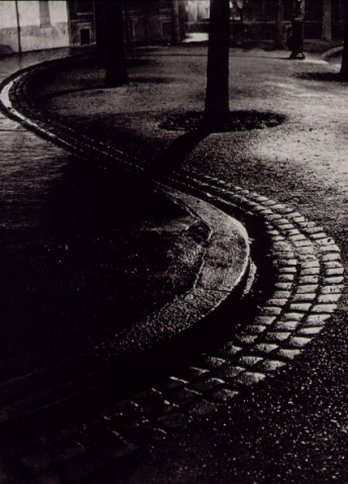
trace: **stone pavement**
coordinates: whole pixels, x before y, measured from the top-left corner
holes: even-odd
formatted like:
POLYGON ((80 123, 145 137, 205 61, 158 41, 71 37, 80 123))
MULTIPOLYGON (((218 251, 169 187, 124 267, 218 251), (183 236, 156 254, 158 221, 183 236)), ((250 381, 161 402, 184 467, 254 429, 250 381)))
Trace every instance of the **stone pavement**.
MULTIPOLYGON (((78 444, 79 452, 68 453, 63 459, 57 457, 55 451, 57 432, 38 436, 38 450, 28 455, 22 450, 18 451, 21 470, 35 477, 35 482, 57 482, 61 479, 86 481, 89 475, 92 482, 101 482, 101 469, 108 474, 111 482, 115 473, 127 482, 127 470, 120 471, 118 460, 132 453, 144 441, 160 440, 170 431, 181 428, 187 423, 213 415, 219 410, 217 420, 230 408, 230 402, 243 393, 245 388, 266 378, 271 372, 278 371, 295 358, 314 336, 320 333, 336 306, 342 290, 343 274, 338 247, 322 228, 305 218, 301 212, 271 198, 237 186, 216 176, 206 175, 191 167, 171 172, 156 182, 194 195, 200 199, 205 199, 225 212, 236 215, 243 221, 255 240, 252 246, 252 256, 257 266, 257 280, 253 293, 246 297, 245 308, 239 315, 240 325, 231 329, 229 325, 232 316, 227 307, 220 316, 224 323, 220 334, 203 355, 192 354, 191 362, 173 369, 165 376, 154 378, 147 389, 121 402, 107 406, 79 425, 65 427, 63 440, 68 447, 78 444)), ((11 94, 15 109, 27 118, 27 123, 35 122, 35 129, 60 139, 75 151, 77 145, 82 157, 88 157, 88 150, 80 142, 80 135, 66 122, 64 126, 61 119, 49 120, 25 102, 25 84, 15 83, 11 94), (70 137, 65 136, 67 124, 70 137)), ((109 165, 130 162, 121 150, 114 154, 114 147, 103 145, 102 152, 95 140, 85 144, 95 146, 101 160, 108 159, 109 165)), ((151 476, 145 463, 139 470, 134 482, 155 482, 157 471, 151 476)), ((188 471, 181 481, 193 482, 188 471)), ((212 473, 205 482, 213 482, 212 473)), ((191 461, 191 477, 195 466, 191 461)), ((156 469, 161 467, 155 457, 156 469)), ((15 454, 6 460, 15 460, 15 454)), ((131 158, 134 164, 134 153, 131 158)))

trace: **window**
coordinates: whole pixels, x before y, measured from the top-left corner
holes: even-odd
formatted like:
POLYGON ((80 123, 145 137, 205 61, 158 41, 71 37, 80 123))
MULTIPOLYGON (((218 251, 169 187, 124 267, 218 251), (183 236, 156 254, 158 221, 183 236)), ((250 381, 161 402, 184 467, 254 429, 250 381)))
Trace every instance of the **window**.
POLYGON ((80 45, 89 45, 90 43, 90 29, 88 28, 83 28, 81 29, 80 30, 80 45))

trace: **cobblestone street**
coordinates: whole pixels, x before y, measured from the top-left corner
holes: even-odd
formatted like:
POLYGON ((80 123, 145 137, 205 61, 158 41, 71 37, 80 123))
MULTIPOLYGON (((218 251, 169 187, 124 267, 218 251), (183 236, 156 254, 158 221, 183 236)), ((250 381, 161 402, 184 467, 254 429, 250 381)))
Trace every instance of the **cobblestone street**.
MULTIPOLYGON (((346 482, 348 478, 347 456, 347 295, 343 278, 347 260, 347 85, 333 80, 338 67, 310 54, 305 61, 286 62, 284 51, 231 50, 231 109, 239 116, 258 120, 256 124, 198 136, 176 127, 179 114, 200 112, 204 101, 205 47, 181 47, 137 50, 129 64, 131 85, 115 89, 102 88, 102 73, 89 55, 24 72, 3 87, 1 100, 7 115, 0 118, 2 187, 1 198, 2 264, 3 320, 1 337, 5 366, 1 369, 4 442, 1 452, 0 482, 118 482, 129 483, 188 482, 346 482), (113 366, 89 368, 82 381, 58 390, 42 387, 42 375, 20 380, 35 369, 90 350, 111 332, 126 333, 122 347, 132 354, 143 334, 136 329, 138 319, 149 329, 143 348, 152 348, 152 340, 171 332, 171 318, 185 330, 190 323, 194 329, 176 343, 153 356, 153 366, 131 366, 125 383, 113 366), (235 216, 248 230, 251 261, 246 269, 247 250, 244 233, 231 219, 235 216), (15 376, 27 386, 22 399, 18 397, 15 376), (13 431, 11 425, 22 412, 31 414, 16 423, 13 431), (237 297, 224 301, 231 291, 237 291, 237 297), (197 324, 207 316, 207 325, 197 324), (94 325, 103 318, 104 327, 94 325)), ((1 62, 1 79, 30 64, 49 59, 43 54, 25 57, 20 66, 12 56, 1 62)), ((97 350, 102 361, 120 350, 116 339, 110 339, 97 350)))

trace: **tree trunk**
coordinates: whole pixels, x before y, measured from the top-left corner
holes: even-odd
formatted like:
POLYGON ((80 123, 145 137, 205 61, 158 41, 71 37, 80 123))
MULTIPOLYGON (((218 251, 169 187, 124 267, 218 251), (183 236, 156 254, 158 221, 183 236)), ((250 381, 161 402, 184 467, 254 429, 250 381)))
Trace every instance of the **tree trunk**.
POLYGON ((276 4, 275 6, 276 10, 275 19, 275 27, 274 44, 274 48, 277 49, 283 49, 285 45, 283 32, 283 28, 284 10, 283 0, 276 0, 276 4))
POLYGON ((348 6, 346 6, 346 11, 345 15, 346 21, 345 25, 344 44, 343 52, 341 69, 340 74, 341 78, 345 81, 348 81, 348 6))
POLYGON ((305 5, 305 0, 294 0, 294 9, 292 21, 292 50, 290 58, 296 59, 297 58, 304 59, 303 51, 304 29, 305 5))
POLYGON ((97 53, 102 59, 106 74, 105 80, 106 86, 115 87, 128 83, 128 77, 126 64, 124 40, 124 27, 122 5, 122 1, 100 1, 95 3, 98 5, 97 16, 97 53))
POLYGON ((207 82, 205 105, 205 115, 206 121, 214 123, 223 121, 229 115, 229 18, 229 0, 211 0, 210 8, 209 42, 208 49, 207 82))
POLYGON ((172 27, 171 29, 172 45, 177 45, 180 43, 181 37, 180 31, 179 16, 179 9, 178 0, 171 0, 171 13, 172 27))
POLYGON ((322 7, 322 40, 328 41, 331 40, 332 36, 332 0, 323 0, 322 7))

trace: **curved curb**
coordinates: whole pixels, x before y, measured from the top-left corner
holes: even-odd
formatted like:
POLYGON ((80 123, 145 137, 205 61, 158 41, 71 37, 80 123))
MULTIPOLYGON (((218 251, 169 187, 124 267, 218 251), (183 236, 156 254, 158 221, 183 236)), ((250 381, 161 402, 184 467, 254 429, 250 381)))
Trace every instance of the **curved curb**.
POLYGON ((243 225, 222 211, 208 203, 186 194, 162 186, 161 190, 169 196, 183 203, 197 216, 210 227, 211 234, 201 267, 197 275, 193 288, 181 295, 155 312, 119 334, 114 339, 110 339, 102 344, 97 353, 105 359, 125 356, 134 356, 166 342, 177 335, 188 331, 209 315, 233 294, 240 293, 248 273, 250 257, 250 251, 247 233, 243 225))
POLYGON ((323 60, 328 61, 331 57, 336 55, 343 51, 344 46, 342 45, 330 49, 322 54, 321 57, 323 60))

